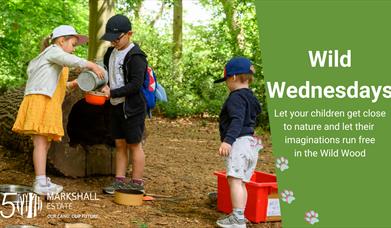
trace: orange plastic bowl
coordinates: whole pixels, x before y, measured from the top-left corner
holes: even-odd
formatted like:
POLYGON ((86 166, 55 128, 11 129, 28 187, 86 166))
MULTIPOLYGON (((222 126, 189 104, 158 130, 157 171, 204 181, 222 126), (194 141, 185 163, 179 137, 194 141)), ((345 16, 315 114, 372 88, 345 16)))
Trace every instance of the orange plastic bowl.
POLYGON ((94 105, 103 105, 105 102, 107 98, 103 93, 97 92, 89 92, 85 93, 85 99, 87 103, 94 105))

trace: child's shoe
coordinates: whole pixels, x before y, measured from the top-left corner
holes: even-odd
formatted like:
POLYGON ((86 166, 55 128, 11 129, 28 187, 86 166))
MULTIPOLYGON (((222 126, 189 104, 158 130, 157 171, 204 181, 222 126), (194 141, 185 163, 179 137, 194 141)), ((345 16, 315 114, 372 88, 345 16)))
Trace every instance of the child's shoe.
POLYGON ((141 192, 145 194, 145 192, 144 185, 142 184, 135 183, 131 181, 127 184, 127 188, 132 190, 136 190, 141 192))
POLYGON ((121 189, 128 189, 127 184, 126 184, 122 181, 115 180, 111 185, 107 186, 102 189, 104 193, 113 195, 115 191, 121 189))
POLYGON ((229 215, 224 217, 218 220, 217 220, 216 224, 220 227, 227 228, 246 228, 246 223, 245 219, 238 219, 232 214, 229 215))
POLYGON ((33 190, 36 194, 41 195, 57 194, 63 191, 63 186, 55 184, 51 182, 50 178, 47 177, 45 186, 41 184, 37 181, 35 181, 33 185, 33 190))

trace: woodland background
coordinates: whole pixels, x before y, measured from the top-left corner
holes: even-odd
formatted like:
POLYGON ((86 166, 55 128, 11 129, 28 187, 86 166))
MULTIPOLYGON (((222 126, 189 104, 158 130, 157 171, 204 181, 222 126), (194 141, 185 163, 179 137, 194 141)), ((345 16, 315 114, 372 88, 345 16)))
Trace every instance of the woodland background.
POLYGON ((88 34, 90 38, 90 44, 79 47, 75 53, 80 56, 91 59, 100 59, 109 43, 99 41, 106 22, 109 17, 117 13, 125 14, 131 19, 134 33, 134 39, 148 55, 149 64, 153 67, 157 74, 158 80, 166 89, 169 99, 168 103, 159 104, 159 112, 170 118, 189 116, 216 117, 228 93, 226 87, 222 84, 212 84, 215 79, 222 77, 224 64, 233 56, 245 56, 251 59, 255 65, 256 71, 256 80, 252 87, 256 95, 263 104, 263 114, 260 118, 260 129, 265 130, 269 129, 266 101, 265 96, 259 35, 259 30, 256 20, 254 0, 201 0, 192 2, 202 7, 211 19, 206 22, 195 23, 186 21, 186 14, 194 14, 191 9, 186 11, 182 4, 188 0, 99 0, 91 1, 67 0, 55 1, 43 0, 39 1, 31 0, 0 0, 0 93, 10 88, 23 86, 27 78, 25 71, 29 61, 39 53, 41 40, 50 34, 54 27, 63 24, 69 24, 74 26, 80 34, 88 34), (146 3, 156 5, 157 11, 151 11, 142 6, 146 3))

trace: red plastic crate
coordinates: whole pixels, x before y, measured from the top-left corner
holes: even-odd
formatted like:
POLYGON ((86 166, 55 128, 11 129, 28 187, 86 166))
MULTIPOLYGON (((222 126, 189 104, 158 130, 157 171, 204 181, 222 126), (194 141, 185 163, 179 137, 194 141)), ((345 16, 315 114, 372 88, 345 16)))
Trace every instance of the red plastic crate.
MULTIPOLYGON (((268 198, 269 194, 276 193, 278 192, 276 178, 276 176, 271 174, 255 171, 249 183, 246 184, 248 195, 245 211, 245 217, 252 222, 256 223, 263 222, 267 221, 267 214, 268 198)), ((232 207, 229 187, 225 171, 217 171, 213 173, 217 176, 218 191, 217 192, 217 209, 222 212, 227 213, 227 214, 232 212, 232 207)))

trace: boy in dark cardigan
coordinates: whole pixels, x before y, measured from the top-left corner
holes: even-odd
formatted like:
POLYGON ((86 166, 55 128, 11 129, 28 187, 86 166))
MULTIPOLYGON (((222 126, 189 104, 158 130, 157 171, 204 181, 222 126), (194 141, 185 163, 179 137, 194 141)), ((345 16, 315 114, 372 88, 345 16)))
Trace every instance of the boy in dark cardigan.
POLYGON ((147 66, 146 54, 142 51, 138 45, 132 42, 132 32, 131 23, 127 17, 122 15, 115 15, 109 19, 106 25, 106 32, 101 39, 111 42, 112 47, 108 49, 104 57, 104 62, 109 74, 109 86, 105 86, 102 90, 110 99, 111 107, 110 124, 111 122, 111 135, 115 139, 116 151, 116 173, 115 180, 111 185, 104 188, 103 191, 109 194, 113 194, 115 190, 122 189, 131 189, 144 191, 144 186, 143 175, 145 163, 145 158, 142 146, 142 139, 145 129, 146 107, 146 102, 143 94, 141 90, 143 84, 147 66), (128 151, 130 149, 132 165, 132 176, 129 182, 125 181, 125 177, 128 164, 128 151))

